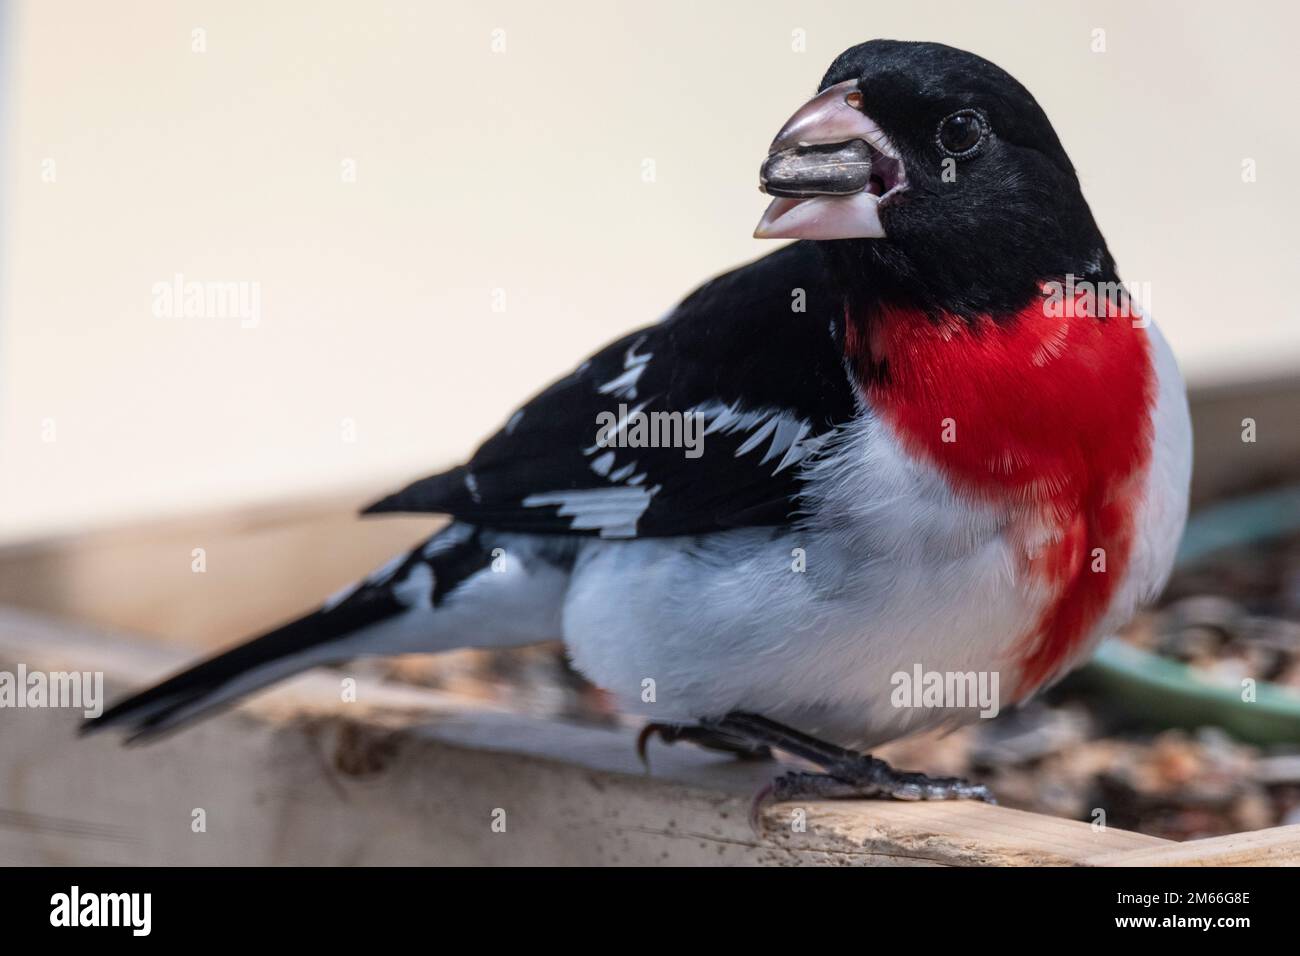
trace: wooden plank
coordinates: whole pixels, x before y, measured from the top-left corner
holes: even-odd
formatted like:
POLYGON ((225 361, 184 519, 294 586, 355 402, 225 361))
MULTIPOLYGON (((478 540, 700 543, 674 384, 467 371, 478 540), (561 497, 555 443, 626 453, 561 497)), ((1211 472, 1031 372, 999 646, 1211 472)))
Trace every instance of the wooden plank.
POLYGON ((1300 824, 1165 845, 1158 847, 1146 847, 1094 859, 1095 865, 1116 866, 1300 866, 1300 824))
MULTIPOLYGON (((763 837, 753 834, 746 819, 750 798, 780 767, 737 762, 685 746, 652 750, 653 774, 644 774, 635 757, 631 729, 608 730, 530 719, 446 695, 359 679, 356 702, 341 701, 342 672, 316 671, 185 733, 146 748, 124 748, 108 735, 79 740, 73 731, 81 715, 64 710, 0 710, 0 864, 490 864, 1071 865, 1118 853, 1166 846, 1156 838, 980 804, 823 803, 770 808, 763 837), (192 832, 193 813, 205 813, 207 832, 192 832), (493 830, 504 811, 505 832, 493 830)), ((13 670, 19 661, 34 669, 103 671, 108 687, 134 686, 173 668, 184 655, 172 649, 57 624, 24 613, 0 609, 0 670, 13 670)))
POLYGON ((1293 425, 1300 411, 1300 379, 1292 378, 1242 381, 1195 388, 1189 396, 1194 438, 1194 464, 1192 480, 1193 507, 1212 500, 1275 484, 1295 482, 1296 464, 1300 459, 1300 430, 1293 425), (1243 420, 1248 418, 1255 422, 1257 439, 1253 442, 1242 442, 1243 420))

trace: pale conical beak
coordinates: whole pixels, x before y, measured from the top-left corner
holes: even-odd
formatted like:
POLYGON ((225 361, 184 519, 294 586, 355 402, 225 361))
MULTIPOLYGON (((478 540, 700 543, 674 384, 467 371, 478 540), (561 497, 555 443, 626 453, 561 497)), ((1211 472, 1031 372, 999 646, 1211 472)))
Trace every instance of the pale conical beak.
POLYGON ((880 217, 880 202, 906 188, 905 171, 897 151, 878 125, 862 111, 862 96, 855 81, 846 81, 826 89, 796 111, 774 140, 760 172, 760 189, 775 197, 755 229, 755 238, 851 239, 885 237, 880 217))

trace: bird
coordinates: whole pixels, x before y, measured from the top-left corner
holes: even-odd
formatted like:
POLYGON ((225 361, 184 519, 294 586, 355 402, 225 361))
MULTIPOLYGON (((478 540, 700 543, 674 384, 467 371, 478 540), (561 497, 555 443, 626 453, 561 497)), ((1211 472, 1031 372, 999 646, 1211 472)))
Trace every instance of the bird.
POLYGON ((645 725, 638 743, 685 741, 745 757, 784 752, 814 767, 781 773, 763 798, 993 799, 986 785, 896 769, 869 751, 898 737, 959 726, 1029 699, 1085 661, 1096 644, 1159 594, 1170 572, 1187 513, 1192 441, 1185 389, 1171 347, 1121 278, 1065 149, 1043 109, 1020 82, 984 57, 939 43, 875 39, 851 47, 833 60, 813 96, 781 127, 760 167, 760 189, 772 197, 754 236, 795 241, 702 284, 662 318, 608 345, 524 404, 462 464, 412 483, 366 508, 364 514, 442 514, 450 521, 431 537, 308 613, 118 702, 85 728, 120 728, 131 741, 150 741, 304 669, 372 655, 515 646, 562 638, 572 665, 645 725), (981 705, 971 698, 975 677, 994 694, 981 705), (899 692, 915 675, 928 691, 899 692))

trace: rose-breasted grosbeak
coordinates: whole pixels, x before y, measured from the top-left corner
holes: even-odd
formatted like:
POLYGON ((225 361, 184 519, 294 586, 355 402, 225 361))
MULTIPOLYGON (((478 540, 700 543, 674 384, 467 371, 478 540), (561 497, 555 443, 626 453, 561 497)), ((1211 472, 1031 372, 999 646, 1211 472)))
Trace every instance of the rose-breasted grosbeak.
POLYGON ((1159 591, 1170 569, 1186 513, 1191 433, 1182 381, 1165 340, 1130 303, 1059 138, 1027 89, 980 56, 936 44, 877 40, 853 47, 833 61, 817 96, 797 112, 775 140, 761 178, 774 199, 755 234, 801 240, 702 285, 665 318, 608 346, 526 404, 463 465, 414 483, 367 511, 445 513, 454 519, 444 530, 313 612, 122 701, 91 726, 120 725, 139 738, 160 733, 309 666, 365 655, 518 645, 562 636, 577 668, 670 740, 689 739, 742 753, 776 747, 817 762, 829 773, 783 776, 771 796, 863 794, 906 798, 987 797, 984 787, 900 772, 850 749, 975 716, 975 702, 897 696, 896 674, 999 675, 999 705, 1022 700, 1082 661, 1096 641, 1159 591), (694 450, 654 442, 665 428, 703 431, 694 450))

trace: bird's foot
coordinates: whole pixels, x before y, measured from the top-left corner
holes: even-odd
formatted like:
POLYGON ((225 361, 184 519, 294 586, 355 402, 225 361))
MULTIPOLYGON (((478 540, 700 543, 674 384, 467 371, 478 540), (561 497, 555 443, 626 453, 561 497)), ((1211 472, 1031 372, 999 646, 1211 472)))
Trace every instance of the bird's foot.
POLYGON ((829 768, 827 773, 789 772, 776 778, 756 795, 751 806, 750 823, 761 833, 762 814, 766 807, 774 803, 804 800, 846 799, 889 799, 910 801, 927 800, 975 800, 996 805, 996 799, 986 785, 972 783, 960 777, 931 777, 922 773, 898 771, 881 759, 866 755, 858 755, 855 759, 842 761, 829 768))
POLYGON ((791 772, 780 776, 757 794, 751 806, 750 822, 760 833, 762 812, 767 805, 778 802, 830 799, 969 800, 997 803, 991 791, 985 786, 954 777, 931 777, 921 773, 898 771, 883 760, 821 741, 768 719, 749 714, 732 714, 716 722, 716 727, 737 736, 800 756, 822 768, 825 773, 791 772))
POLYGON ((744 760, 760 760, 771 759, 773 753, 766 744, 751 741, 744 737, 700 725, 683 725, 651 722, 645 725, 637 736, 636 752, 643 765, 649 770, 647 747, 650 740, 656 737, 666 744, 670 745, 680 740, 685 740, 707 749, 728 753, 744 760))

